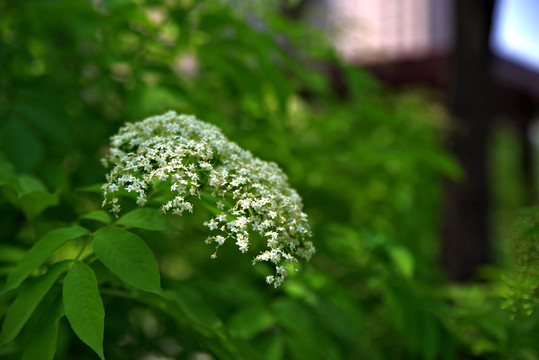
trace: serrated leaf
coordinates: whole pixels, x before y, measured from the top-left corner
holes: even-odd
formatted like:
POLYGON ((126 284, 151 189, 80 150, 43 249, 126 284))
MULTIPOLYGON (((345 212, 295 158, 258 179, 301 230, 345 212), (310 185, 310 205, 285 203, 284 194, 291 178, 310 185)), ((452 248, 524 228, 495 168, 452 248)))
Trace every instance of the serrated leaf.
POLYGON ((20 292, 7 312, 0 335, 0 346, 13 340, 18 334, 43 298, 50 289, 60 274, 68 268, 70 261, 65 261, 54 264, 45 275, 33 280, 29 285, 20 292))
POLYGON ((63 302, 67 318, 75 334, 86 344, 96 352, 101 359, 104 359, 103 348, 104 324, 104 317, 105 315, 102 301, 97 284, 96 278, 92 270, 84 263, 80 261, 75 262, 65 278, 63 286, 63 302))
POLYGON ((30 249, 26 255, 14 269, 9 274, 3 291, 7 291, 17 287, 37 268, 42 264, 57 250, 69 241, 90 233, 87 230, 78 226, 73 226, 73 227, 58 229, 51 231, 44 236, 30 249))
POLYGON ((127 227, 131 227, 148 230, 157 231, 177 231, 177 229, 169 223, 166 217, 160 210, 148 208, 138 208, 126 214, 119 219, 118 224, 123 225, 127 227))
POLYGON ((85 215, 82 216, 81 219, 92 220, 100 222, 106 224, 110 224, 111 220, 109 215, 105 211, 99 210, 98 211, 94 211, 85 215))
POLYGON ((136 235, 125 230, 117 228, 107 228, 96 232, 92 243, 93 249, 100 261, 113 273, 118 276, 121 280, 138 289, 150 292, 161 293, 160 280, 160 275, 158 265, 152 252, 144 242, 136 235))
POLYGON ((37 321, 31 330, 27 341, 25 344, 22 360, 52 360, 56 351, 57 338, 58 332, 58 325, 59 319, 65 315, 65 313, 62 301, 60 297, 56 297, 55 301, 49 304, 44 308, 41 316, 37 321))

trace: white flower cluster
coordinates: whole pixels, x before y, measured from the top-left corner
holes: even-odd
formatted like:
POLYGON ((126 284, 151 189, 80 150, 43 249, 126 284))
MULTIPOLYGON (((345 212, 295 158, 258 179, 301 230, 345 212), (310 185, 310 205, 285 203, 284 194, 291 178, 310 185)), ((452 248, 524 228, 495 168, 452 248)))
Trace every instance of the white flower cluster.
POLYGON ((121 208, 118 198, 120 189, 137 193, 137 205, 144 206, 150 190, 165 186, 168 197, 161 207, 164 213, 169 212, 181 216, 184 211, 192 212, 193 206, 189 199, 200 197, 203 192, 211 194, 210 200, 217 213, 205 224, 213 234, 206 239, 206 244, 215 244, 217 249, 230 238, 244 254, 250 247, 251 235, 256 232, 266 239, 267 249, 255 257, 253 262, 266 261, 275 264, 276 273, 266 277, 267 282, 277 287, 281 285, 289 270, 284 264, 297 262, 297 257, 309 259, 315 251, 312 241, 307 240, 311 235, 307 217, 303 212, 301 199, 295 190, 288 185, 286 176, 276 164, 260 160, 227 139, 217 127, 198 120, 193 116, 179 115, 171 111, 163 115, 152 117, 140 122, 126 124, 111 140, 111 152, 103 162, 115 165, 103 186, 105 200, 102 206, 111 205, 111 211, 117 214, 121 208))

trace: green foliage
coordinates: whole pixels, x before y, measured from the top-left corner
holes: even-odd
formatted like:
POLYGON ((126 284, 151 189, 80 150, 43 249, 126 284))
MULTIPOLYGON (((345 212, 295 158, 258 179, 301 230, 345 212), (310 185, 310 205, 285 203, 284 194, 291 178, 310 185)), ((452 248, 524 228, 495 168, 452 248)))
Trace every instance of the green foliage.
POLYGON ((502 306, 510 311, 515 315, 531 315, 539 304, 539 295, 538 297, 539 286, 539 209, 535 208, 527 209, 525 214, 521 215, 517 222, 515 233, 510 244, 514 262, 510 268, 503 276, 504 287, 503 292, 504 300, 502 306))
POLYGON ((35 244, 28 252, 25 256, 10 272, 7 279, 4 291, 8 291, 17 287, 36 269, 44 262, 57 250, 68 242, 88 233, 87 229, 77 226, 72 227, 54 230, 48 233, 35 244))
POLYGON ((441 177, 463 178, 460 169, 440 145, 446 123, 443 110, 420 91, 395 93, 379 85, 365 71, 342 64, 319 34, 276 13, 276 4, 257 1, 256 17, 221 1, 89 1, 29 0, 0 2, 0 227, 0 276, 6 283, 0 296, 1 340, 0 357, 7 359, 97 358, 138 359, 153 355, 187 360, 205 353, 219 359, 455 359, 461 355, 491 358, 537 359, 538 312, 510 320, 511 313, 530 312, 535 306, 537 221, 534 211, 527 215, 516 235, 514 260, 504 282, 488 279, 483 285, 448 285, 437 269, 441 177), (175 222, 152 207, 138 209, 128 194, 119 220, 102 209, 101 187, 106 171, 99 162, 106 152, 107 140, 124 123, 169 110, 191 114, 220 126, 228 137, 261 158, 278 162, 302 197, 312 225, 317 255, 277 291, 259 281, 269 271, 264 263, 255 265, 224 247, 213 261, 203 240, 208 234, 200 225, 214 214, 214 204, 204 192, 196 211, 175 222), (500 309, 502 304, 514 312, 500 309))
POLYGON ((94 350, 98 354, 101 359, 104 359, 103 349, 104 321, 105 314, 96 278, 91 268, 83 262, 76 260, 66 276, 63 285, 63 302, 66 316, 73 330, 81 340, 94 350))
POLYGON ((127 231, 117 228, 102 229, 95 233, 92 245, 94 251, 97 257, 110 271, 128 284, 138 289, 150 292, 161 293, 160 277, 158 265, 152 252, 139 237, 127 231))
POLYGON ((97 210, 89 213, 82 216, 81 219, 89 220, 93 220, 104 224, 110 224, 111 222, 110 216, 106 212, 101 210, 97 210))
POLYGON ((64 309, 62 301, 53 298, 53 301, 43 304, 42 311, 39 317, 28 332, 32 335, 29 337, 23 352, 23 360, 52 360, 56 352, 56 348, 58 333, 58 325, 59 319, 65 315, 64 309))
POLYGON ((7 312, 0 335, 0 344, 4 344, 13 340, 18 334, 38 305, 56 281, 60 274, 67 270, 68 262, 60 262, 52 266, 47 273, 39 278, 33 280, 27 287, 23 288, 15 299, 7 312))

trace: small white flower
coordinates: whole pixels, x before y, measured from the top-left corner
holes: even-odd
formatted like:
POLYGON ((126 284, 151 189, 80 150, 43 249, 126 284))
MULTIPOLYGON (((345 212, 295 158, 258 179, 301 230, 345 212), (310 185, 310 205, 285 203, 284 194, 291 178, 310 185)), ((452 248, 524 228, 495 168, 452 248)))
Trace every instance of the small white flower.
POLYGON ((205 223, 209 230, 222 232, 206 238, 206 243, 222 246, 229 237, 235 239, 240 252, 247 252, 251 244, 250 234, 257 233, 267 238, 267 249, 254 257, 253 262, 266 261, 275 265, 275 274, 266 277, 266 281, 276 287, 281 285, 289 272, 282 264, 298 262, 297 257, 308 259, 316 252, 310 240, 310 231, 306 213, 302 212, 301 198, 288 184, 286 176, 275 163, 262 161, 227 139, 217 127, 198 120, 194 117, 170 112, 136 123, 127 123, 112 139, 110 153, 102 162, 113 166, 103 187, 104 200, 103 206, 111 205, 111 211, 117 215, 122 210, 117 197, 112 194, 122 189, 138 193, 137 204, 142 207, 148 202, 148 190, 165 182, 173 194, 160 205, 163 213, 171 212, 181 217, 185 211, 193 213, 193 204, 189 201, 190 197, 202 198, 202 193, 207 192, 223 199, 216 202, 215 207, 222 212, 205 223))
POLYGON ((147 200, 144 194, 142 192, 137 199, 136 203, 140 206, 144 206, 146 204, 147 200))
POLYGON ((236 235, 236 240, 237 238, 236 244, 239 248, 242 253, 245 253, 248 249, 249 245, 248 236, 247 237, 244 233, 240 233, 236 235))
POLYGON ((210 230, 214 230, 217 229, 219 224, 214 220, 216 219, 212 219, 208 222, 204 223, 205 226, 209 227, 210 230))
POLYGON ((218 243, 219 246, 222 246, 224 243, 226 239, 226 238, 220 235, 216 235, 218 236, 215 236, 215 242, 218 243))

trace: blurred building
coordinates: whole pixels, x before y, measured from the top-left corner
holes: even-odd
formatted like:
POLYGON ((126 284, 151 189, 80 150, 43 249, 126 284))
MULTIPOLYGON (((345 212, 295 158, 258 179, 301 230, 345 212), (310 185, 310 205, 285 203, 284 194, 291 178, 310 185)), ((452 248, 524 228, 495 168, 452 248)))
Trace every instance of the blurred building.
POLYGON ((453 40, 452 12, 453 0, 311 0, 305 6, 306 17, 314 24, 325 28, 342 57, 348 61, 370 67, 382 80, 395 84, 414 82, 419 82, 443 87, 448 81, 447 71, 448 59, 451 53, 453 40))
POLYGON ((533 149, 530 128, 538 109, 539 97, 539 0, 310 0, 303 2, 304 14, 311 23, 324 28, 344 59, 351 63, 367 67, 381 80, 391 85, 419 84, 440 89, 456 129, 447 145, 460 162, 466 175, 466 182, 448 182, 444 210, 442 265, 451 279, 466 280, 472 277, 478 267, 490 261, 490 184, 488 164, 489 136, 497 119, 511 119, 522 146, 520 165, 528 204, 537 202, 537 183, 534 177, 533 149))
POLYGON ((333 30, 337 48, 346 60, 368 63, 379 63, 395 61, 414 60, 447 55, 451 49, 452 38, 451 17, 451 0, 387 0, 383 1, 369 0, 333 0, 328 3, 331 23, 336 24, 333 30))
MULTIPOLYGON (((304 16, 312 23, 327 30, 331 39, 343 58, 350 62, 369 67, 383 80, 395 84, 415 82, 444 87, 448 85, 451 56, 454 48, 455 0, 312 0, 304 2, 304 16)), ((539 97, 539 13, 539 0, 520 1, 516 0, 496 0, 494 10, 490 45, 494 56, 491 70, 494 76, 503 83, 509 84, 539 97)))

